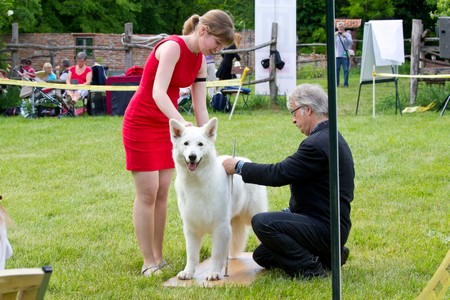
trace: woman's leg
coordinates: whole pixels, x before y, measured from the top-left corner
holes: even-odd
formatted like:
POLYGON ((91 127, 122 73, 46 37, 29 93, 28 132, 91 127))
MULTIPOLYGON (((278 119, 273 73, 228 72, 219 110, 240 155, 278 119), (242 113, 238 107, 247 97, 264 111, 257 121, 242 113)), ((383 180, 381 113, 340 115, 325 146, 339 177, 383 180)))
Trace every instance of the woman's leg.
POLYGON ((169 188, 170 188, 171 180, 173 172, 173 168, 159 171, 159 187, 157 192, 154 213, 155 213, 154 220, 154 238, 153 251, 155 260, 158 264, 162 261, 163 257, 163 249, 164 233, 166 222, 167 209, 169 188))
POLYGON ((133 208, 133 221, 135 230, 135 234, 144 260, 144 266, 154 266, 158 264, 155 258, 154 248, 155 224, 155 205, 159 184, 159 171, 154 171, 150 172, 132 172, 135 186, 136 196, 133 208))

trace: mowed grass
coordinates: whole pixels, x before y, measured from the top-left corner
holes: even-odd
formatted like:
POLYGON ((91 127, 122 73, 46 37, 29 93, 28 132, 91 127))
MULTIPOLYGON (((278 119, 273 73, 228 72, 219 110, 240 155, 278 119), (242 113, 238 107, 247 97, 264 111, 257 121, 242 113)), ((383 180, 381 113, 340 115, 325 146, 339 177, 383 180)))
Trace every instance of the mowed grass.
MULTIPOLYGON (((143 262, 134 235, 132 212, 134 192, 131 174, 125 170, 121 131, 122 117, 96 117, 24 119, 20 117, 0 118, 0 195, 13 223, 8 232, 14 253, 6 268, 37 267, 50 264, 54 269, 46 299, 331 299, 331 278, 303 281, 287 279, 281 272, 271 270, 248 287, 192 288, 166 288, 162 284, 185 266, 185 251, 181 220, 178 212, 175 190, 171 187, 164 249, 166 259, 173 267, 160 278, 144 278, 138 275, 143 262)), ((353 226, 348 243, 351 252, 348 262, 342 269, 343 299, 413 299, 419 294, 433 275, 449 249, 450 241, 450 153, 450 112, 441 117, 436 112, 396 115, 392 100, 393 89, 388 83, 377 86, 377 116, 372 119, 371 86, 365 86, 359 114, 355 117, 358 78, 352 77, 349 89, 338 88, 338 127, 353 151, 356 173, 356 187, 352 210, 353 226)), ((235 113, 230 122, 226 114, 210 113, 220 119, 217 146, 218 154, 230 154, 236 137, 236 154, 263 163, 276 162, 295 152, 303 136, 291 122, 290 115, 282 105, 277 109, 254 110, 235 113)), ((270 210, 278 210, 287 206, 289 199, 289 187, 269 188, 270 210)), ((201 254, 202 260, 210 255, 210 239, 206 238, 201 254)), ((258 245, 253 233, 246 249, 250 252, 258 245)), ((319 83, 325 85, 325 80, 313 80, 319 83)))

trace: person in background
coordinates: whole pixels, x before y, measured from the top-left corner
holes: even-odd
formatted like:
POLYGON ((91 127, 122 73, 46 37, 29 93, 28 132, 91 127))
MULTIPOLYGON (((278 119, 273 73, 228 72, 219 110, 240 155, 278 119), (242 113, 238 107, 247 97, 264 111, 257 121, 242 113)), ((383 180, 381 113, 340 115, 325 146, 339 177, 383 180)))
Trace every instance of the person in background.
POLYGON ((45 64, 44 62, 43 68, 44 74, 42 79, 45 81, 53 80, 57 80, 56 74, 53 72, 53 68, 51 64, 52 63, 47 62, 45 64))
POLYGON ((8 75, 6 71, 7 70, 1 69, 0 70, 0 79, 8 79, 8 75))
POLYGON ((70 66, 70 60, 66 58, 63 58, 61 61, 61 66, 59 66, 59 65, 55 67, 55 71, 57 78, 57 80, 64 81, 65 81, 68 75, 69 70, 70 66))
MULTIPOLYGON (((240 62, 240 57, 238 53, 230 53, 228 54, 222 54, 222 60, 216 73, 216 77, 220 80, 224 80, 236 78, 236 76, 235 75, 231 73, 233 64, 233 60, 235 59, 240 62)), ((234 42, 232 45, 227 48, 223 49, 226 50, 234 50, 240 47, 240 44, 242 39, 242 35, 238 33, 235 33, 234 42)))
POLYGON ((32 61, 30 59, 24 58, 22 60, 21 58, 20 65, 21 63, 20 70, 21 72, 25 72, 33 75, 30 77, 34 77, 35 71, 35 69, 30 65, 32 65, 32 61))
MULTIPOLYGON (((6 70, 2 69, 0 69, 0 79, 9 79, 7 75, 7 74, 6 70)), ((0 94, 5 93, 6 93, 7 86, 5 85, 0 85, 0 94)))
MULTIPOLYGON (((71 84, 72 80, 77 82, 78 85, 90 85, 92 80, 92 69, 86 65, 87 54, 84 52, 80 52, 77 54, 76 61, 77 61, 76 65, 69 68, 68 74, 66 80, 66 84, 71 84)), ((72 90, 66 90, 66 102, 70 105, 75 105, 78 100, 87 97, 89 90, 79 89, 74 91, 72 90)))
POLYGON ((143 257, 142 275, 148 277, 161 274, 163 269, 167 264, 163 257, 163 241, 167 210, 168 194, 174 168, 169 127, 169 119, 174 118, 186 126, 192 126, 191 122, 185 120, 178 110, 179 88, 190 87, 197 126, 203 126, 209 119, 206 101, 206 86, 207 66, 205 56, 220 51, 223 47, 232 43, 234 35, 234 27, 231 17, 221 10, 210 10, 202 16, 192 15, 184 24, 181 36, 172 35, 159 42, 153 49, 145 65, 139 87, 133 96, 125 112, 122 129, 122 134, 126 157, 126 169, 132 172, 136 193, 133 210, 133 220, 137 241, 143 257))
POLYGON ((341 85, 340 84, 340 73, 341 65, 343 70, 344 76, 344 87, 348 87, 348 77, 350 62, 349 54, 348 53, 348 49, 351 49, 353 43, 352 39, 351 34, 345 31, 344 22, 337 22, 337 30, 335 33, 335 42, 336 64, 336 74, 337 86, 341 85))
MULTIPOLYGON (((215 73, 216 73, 216 69, 214 55, 205 55, 206 60, 207 64, 207 81, 214 81, 217 79, 215 73)), ((210 87, 209 89, 208 87, 208 94, 211 99, 214 94, 216 89, 214 87, 210 87)))
MULTIPOLYGON (((293 278, 307 278, 328 276, 326 271, 331 269, 330 184, 329 166, 330 158, 328 112, 328 96, 319 85, 300 84, 287 99, 287 106, 292 115, 292 121, 306 137, 295 152, 280 162, 273 164, 263 164, 241 161, 234 158, 229 158, 222 162, 227 174, 241 174, 243 182, 276 187, 290 185, 290 194, 289 207, 279 212, 271 212, 259 213, 252 218, 252 227, 261 244, 257 247, 253 254, 254 261, 266 269, 279 268, 293 278)), ((338 133, 340 212, 340 225, 342 257, 341 264, 345 263, 349 254, 348 248, 344 246, 349 236, 351 225, 350 213, 354 192, 354 164, 350 148, 344 138, 338 133)))

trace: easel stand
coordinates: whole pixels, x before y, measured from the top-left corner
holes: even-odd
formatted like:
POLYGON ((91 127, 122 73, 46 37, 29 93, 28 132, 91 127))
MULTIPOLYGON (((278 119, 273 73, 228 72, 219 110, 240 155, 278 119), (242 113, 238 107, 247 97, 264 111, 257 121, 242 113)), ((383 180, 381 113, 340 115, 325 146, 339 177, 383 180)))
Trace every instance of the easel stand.
MULTIPOLYGON (((394 82, 395 86, 396 106, 395 112, 397 115, 397 109, 399 110, 400 114, 401 115, 402 115, 402 111, 399 97, 398 88, 398 78, 391 78, 387 79, 380 79, 375 81, 375 83, 394 82)), ((359 90, 358 94, 356 110, 355 115, 357 115, 359 106, 361 89, 362 85, 367 84, 374 84, 373 81, 361 81, 359 86, 359 90)))

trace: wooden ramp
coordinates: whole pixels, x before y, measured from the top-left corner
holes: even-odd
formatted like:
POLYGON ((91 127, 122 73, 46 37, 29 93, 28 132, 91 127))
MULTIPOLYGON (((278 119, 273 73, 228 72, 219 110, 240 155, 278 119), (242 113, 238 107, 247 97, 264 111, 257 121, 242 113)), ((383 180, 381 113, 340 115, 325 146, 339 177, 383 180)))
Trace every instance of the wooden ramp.
POLYGON ((205 279, 210 265, 210 258, 200 263, 196 270, 193 280, 180 280, 175 276, 171 278, 164 283, 164 287, 184 287, 199 286, 204 287, 229 286, 248 286, 256 279, 259 274, 264 272, 264 269, 255 263, 252 258, 252 252, 246 252, 241 254, 238 258, 230 259, 228 262, 228 276, 216 281, 208 281, 205 279))

